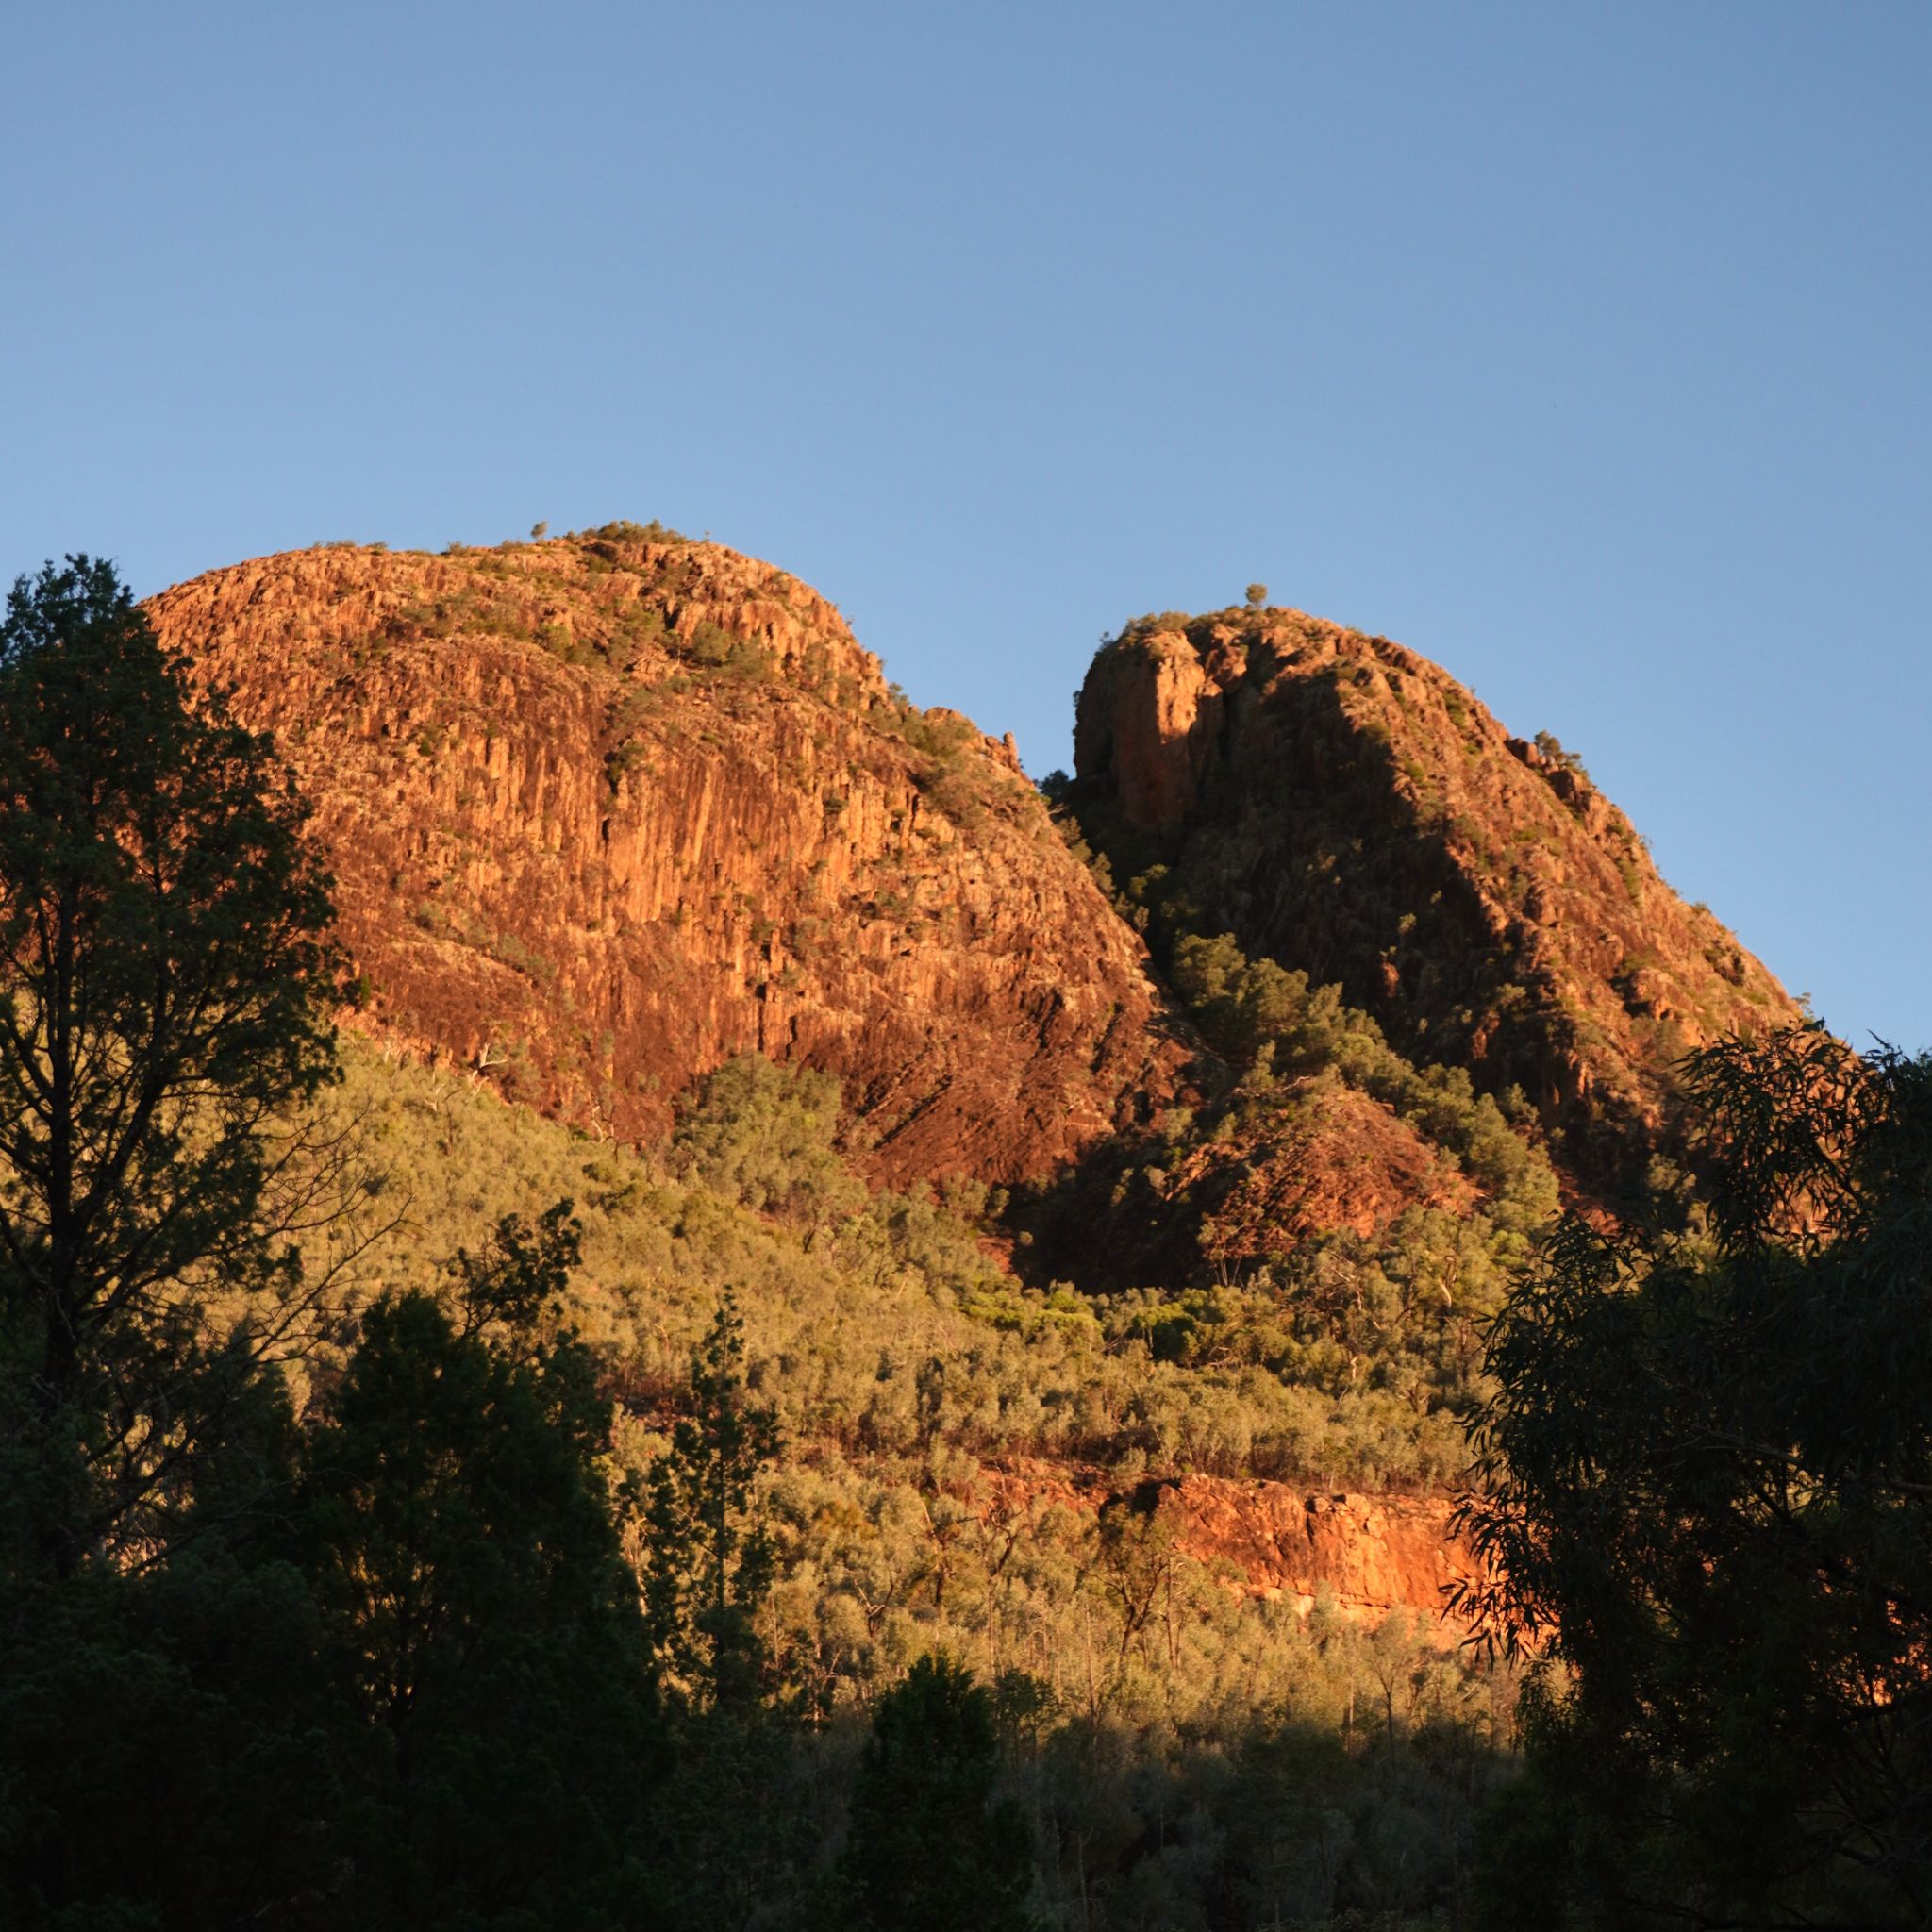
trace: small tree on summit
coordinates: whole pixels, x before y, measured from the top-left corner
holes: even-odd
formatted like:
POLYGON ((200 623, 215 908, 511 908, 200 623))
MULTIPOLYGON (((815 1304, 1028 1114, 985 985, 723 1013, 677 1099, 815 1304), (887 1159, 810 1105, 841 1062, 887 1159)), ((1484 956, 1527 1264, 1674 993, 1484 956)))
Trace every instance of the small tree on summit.
POLYGON ((1268 588, 1265 583, 1254 582, 1246 586, 1245 594, 1247 606, 1252 610, 1259 610, 1266 606, 1268 595, 1268 588))

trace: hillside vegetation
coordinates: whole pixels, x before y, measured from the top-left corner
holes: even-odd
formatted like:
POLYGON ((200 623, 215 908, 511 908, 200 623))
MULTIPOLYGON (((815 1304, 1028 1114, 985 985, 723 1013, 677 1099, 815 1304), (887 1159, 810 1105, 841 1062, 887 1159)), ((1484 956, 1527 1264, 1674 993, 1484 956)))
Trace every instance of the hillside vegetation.
POLYGON ((584 1252, 569 1307, 619 1406, 611 1471, 635 1557, 648 1539, 639 1498, 691 1398, 690 1359, 727 1294, 742 1313, 746 1398, 775 1415, 783 1448, 757 1482, 757 1512, 775 1542, 774 1576, 757 1612, 771 1704, 793 1716, 796 1746, 836 1783, 849 1729, 920 1655, 946 1651, 994 1690, 1011 1779, 1039 1825, 1046 1887, 1082 1924, 1257 1924, 1356 1903, 1414 1910, 1442 1900, 1467 1855, 1466 1822, 1510 1735, 1506 1684, 1456 1655, 1432 1614, 1398 1604, 1349 1613, 1327 1593, 1309 1609, 1248 1590, 1240 1565, 1159 1496, 1157 1479, 1192 1472, 1331 1487, 1443 1482, 1464 1453, 1454 1415, 1395 1386, 1432 1345, 1389 1318, 1382 1351, 1329 1374, 1342 1345, 1278 1291, 1248 1285, 1173 1296, 1155 1288, 1097 1296, 1024 1287, 988 1253, 984 1189, 871 1194, 840 1152, 836 1083, 751 1058, 729 1063, 693 1094, 671 1141, 645 1152, 602 1143, 505 1105, 477 1079, 422 1068, 345 1035, 347 1108, 384 1182, 374 1211, 401 1217, 364 1260, 370 1287, 440 1286, 451 1255, 501 1217, 573 1200, 584 1252), (1249 1837, 1283 1803, 1303 1824, 1249 1837))
MULTIPOLYGON (((1513 740, 1453 679, 1396 646, 1270 607, 1142 619, 1105 644, 1079 699, 1075 776, 1029 787, 1011 749, 889 687, 830 605, 784 573, 652 524, 432 557, 335 545, 209 574, 137 609, 109 566, 76 558, 16 587, 0 637, 0 1078, 13 1096, 0 1181, 0 1761, 46 1771, 0 1782, 0 1915, 88 1929, 267 1922, 416 1932, 709 1925, 822 1932, 1186 1932, 1589 1916, 1624 1841, 1652 1841, 1557 1746, 1617 1706, 1593 1646, 1605 1495, 1587 1495, 1544 1597, 1522 1590, 1577 1491, 1577 1388, 1614 1433, 1625 1370, 1572 1350, 1600 1288, 1696 1324, 1743 1226, 1762 1250, 1736 1315, 1775 1325, 1815 1262, 1819 1192, 1908 1070, 1853 1072, 1708 914, 1669 892, 1632 829, 1554 739, 1513 740), (1838 1081, 1803 1199, 1778 1192, 1817 1081, 1838 1081), (1686 1063, 1684 1048, 1740 1032, 1770 1038, 1686 1063), (1717 1066, 1732 1124, 1694 1118, 1717 1066), (1740 1222, 1735 1174, 1769 1191, 1740 1222)), ((1798 1589, 1823 1515, 1782 1450, 1783 1488, 1738 1548, 1798 1589)), ((1854 1235, 1917 1174, 1918 1111, 1902 1106, 1840 1205, 1854 1235)), ((1639 1770, 1666 1804, 1709 1754, 1664 1729, 1639 1770)), ((1629 1601, 1654 1587, 1646 1524, 1633 1522, 1629 1601)), ((1695 1361, 1679 1422, 1695 1443, 1709 1361, 1695 1361)), ((1840 1845, 1795 1788, 1780 1815, 1840 1845)), ((1663 1640, 1657 1682, 1703 1651, 1663 1640)), ((1680 1403, 1669 1341, 1653 1407, 1680 1403)), ((1823 1601, 1868 1558, 1852 1537, 1823 1601)), ((1872 1644, 1903 1684, 1915 1652, 1872 1644)))

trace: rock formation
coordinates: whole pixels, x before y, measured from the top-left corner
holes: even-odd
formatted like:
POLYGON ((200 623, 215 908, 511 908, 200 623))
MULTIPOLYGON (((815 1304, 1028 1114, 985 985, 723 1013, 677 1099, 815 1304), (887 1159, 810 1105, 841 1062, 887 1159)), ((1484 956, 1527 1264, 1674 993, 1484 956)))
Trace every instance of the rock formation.
POLYGON ((1477 1567, 1474 1555, 1452 1530, 1453 1505, 1446 1497, 1330 1493, 1290 1483, 1194 1474, 1153 1478, 1123 1490, 1098 1471, 1068 1472, 1036 1464, 986 1472, 970 1500, 976 1515, 1004 1524, 1054 1507, 1084 1515, 1123 1507, 1155 1517, 1176 1554, 1203 1566, 1221 1587, 1239 1596, 1289 1603, 1305 1617, 1324 1599, 1347 1618, 1374 1624, 1393 1611, 1427 1619, 1446 1643, 1459 1642, 1467 1631, 1449 1592, 1477 1567))
POLYGON ((669 1125, 671 1100, 697 1074, 746 1049, 834 1071, 873 1141, 873 1171, 893 1181, 961 1172, 996 1182, 1040 1174, 1166 1099, 1187 1058, 1138 941, 1062 843, 1012 751, 949 712, 917 710, 890 689, 831 605, 793 578, 718 546, 620 525, 582 538, 435 556, 330 546, 220 570, 161 594, 148 607, 159 633, 251 727, 271 729, 316 808, 367 1024, 483 1073, 515 1096, 620 1139, 650 1139, 669 1125))
POLYGON ((1325 1591, 1342 1612, 1374 1622, 1394 1609, 1419 1613, 1455 1626, 1446 1591, 1470 1571, 1472 1558, 1450 1532, 1451 1504, 1442 1499, 1309 1493, 1292 1485, 1188 1475, 1164 1486, 1158 1507, 1171 1515, 1180 1551, 1224 1572, 1227 1584, 1248 1595, 1289 1599, 1306 1614, 1325 1591))
POLYGON ((1641 1166, 1664 1122, 1674 1059, 1724 1033, 1792 1022, 1798 1010, 1774 979, 1706 908, 1686 905, 1661 879, 1640 835, 1553 739, 1516 739, 1442 670, 1401 646, 1293 611, 1268 608, 1141 619, 1100 650, 1078 694, 1074 799, 1088 834, 1123 880, 1157 862, 1182 883, 1204 932, 1231 931, 1246 951, 1341 987, 1413 1060, 1462 1063, 1492 1092, 1517 1084, 1569 1143, 1567 1165, 1587 1182, 1641 1166))
MULTIPOLYGON (((824 599, 775 568, 652 527, 615 525, 572 538, 431 556, 331 546, 216 571, 151 601, 157 630, 245 724, 273 732, 310 801, 333 866, 358 1024, 607 1138, 654 1140, 692 1079, 745 1050, 836 1073, 870 1172, 893 1185, 961 1173, 997 1183, 1051 1177, 1091 1156, 1058 1219, 1059 1266, 1121 1285, 1179 1280, 1205 1261, 1231 1280, 1307 1237, 1374 1237, 1413 1208, 1474 1215, 1482 1191, 1432 1130, 1347 1081, 1299 1075, 1273 1102, 1225 1106, 1233 1082, 1158 983, 1141 939, 1064 840, 1012 753, 955 714, 909 706, 824 599)), ((1492 1094, 1521 1086, 1580 1192, 1639 1166, 1660 1143, 1675 1056, 1725 1031, 1790 1021, 1793 1003, 1712 916, 1669 891, 1632 827, 1554 741, 1515 739, 1443 672, 1401 647, 1287 610, 1142 620, 1100 652, 1078 697, 1074 811, 1123 886, 1165 865, 1196 931, 1342 988, 1413 1061, 1462 1064, 1492 1094)), ((1148 1479, 1132 1503, 1165 1513, 1179 1547, 1241 1593, 1436 1614, 1459 1564, 1443 1505, 1186 1474, 1148 1479)), ((1096 1472, 1031 1477, 1084 1509, 1111 1494, 1096 1472)))

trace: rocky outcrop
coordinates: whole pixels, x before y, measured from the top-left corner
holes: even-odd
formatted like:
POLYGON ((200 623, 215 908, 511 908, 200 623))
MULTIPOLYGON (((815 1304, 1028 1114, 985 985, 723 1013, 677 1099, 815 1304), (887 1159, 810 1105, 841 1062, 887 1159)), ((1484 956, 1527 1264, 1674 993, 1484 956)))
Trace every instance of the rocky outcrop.
POLYGON ((1188 1475, 1164 1486, 1158 1507, 1170 1513, 1182 1552, 1220 1571, 1229 1585, 1249 1595, 1289 1599, 1306 1614, 1324 1596, 1344 1613, 1374 1622, 1397 1609, 1456 1624, 1446 1591, 1472 1570, 1471 1556, 1451 1533, 1451 1506, 1446 1500, 1355 1494, 1309 1494, 1291 1485, 1188 1475))
POLYGON ((1104 1511, 1123 1508, 1155 1520, 1173 1552, 1204 1567, 1219 1586, 1241 1597, 1287 1602, 1305 1617, 1322 1603, 1356 1621, 1377 1624, 1393 1611, 1430 1621, 1451 1641, 1460 1641, 1469 1627, 1451 1601, 1455 1585, 1477 1573, 1476 1557, 1453 1530, 1453 1503, 1441 1496, 1316 1492, 1293 1483, 1191 1474, 1150 1477, 1124 1491, 1102 1473, 1030 1463, 983 1471, 969 1503, 978 1516, 1005 1524, 1057 1509, 1090 1520, 1104 1511))
MULTIPOLYGON (((746 1049, 839 1074, 879 1177, 1038 1177, 1223 1080, 1152 979, 1141 941, 1066 849, 1011 751, 955 714, 908 705, 824 598, 773 567, 654 528, 618 525, 575 538, 434 556, 330 546, 218 571, 152 600, 157 628, 251 725, 272 729, 311 799, 338 876, 342 935, 359 974, 360 1020, 600 1134, 652 1139, 692 1077, 746 1049)), ((1346 990, 1414 1060, 1458 1060, 1492 1091, 1522 1086, 1586 1184, 1654 1149, 1677 1055, 1724 1032, 1792 1019, 1793 1004, 1711 915, 1670 892, 1628 823, 1557 745, 1514 739, 1446 675, 1401 647, 1287 610, 1245 611, 1136 625, 1096 658, 1077 705, 1075 808, 1123 882, 1157 861, 1183 882, 1202 926, 1346 990)), ((1204 1153, 1182 1182, 1230 1230, 1288 1216, 1368 1233, 1414 1201, 1456 1208, 1455 1179, 1387 1109, 1360 1098, 1310 1108, 1279 1142, 1204 1153)))
POLYGON ((866 1132, 874 1172, 892 1181, 960 1172, 1001 1182, 1041 1173, 1164 1103, 1187 1058, 1134 934, 1064 847, 1011 750, 951 713, 913 708, 890 689, 831 605, 794 578, 727 550, 627 525, 575 538, 435 556, 331 546, 223 569, 161 594, 147 607, 160 635, 248 725, 272 731, 309 798, 336 875, 341 936, 359 976, 360 1024, 397 1037, 603 1135, 648 1140, 669 1124, 672 1098, 697 1074, 747 1049, 837 1073, 866 1132))
POLYGON ((1401 646, 1284 608, 1142 620, 1100 651, 1078 696, 1074 801, 1087 833, 1124 881, 1158 862, 1182 882, 1205 932, 1232 931, 1245 949, 1343 988, 1412 1059, 1461 1062, 1491 1091, 1518 1084, 1567 1141, 1570 1170, 1588 1183, 1640 1165, 1656 1144, 1679 1056, 1724 1034, 1790 1023, 1799 1011, 1775 980, 1705 908, 1686 905, 1660 878, 1640 836, 1555 741, 1516 739, 1446 673, 1401 646))

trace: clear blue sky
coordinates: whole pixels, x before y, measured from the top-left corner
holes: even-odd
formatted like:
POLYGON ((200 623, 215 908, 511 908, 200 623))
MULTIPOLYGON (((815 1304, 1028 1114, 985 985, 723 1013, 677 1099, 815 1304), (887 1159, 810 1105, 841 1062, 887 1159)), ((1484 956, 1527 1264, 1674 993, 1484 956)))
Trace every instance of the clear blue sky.
POLYGON ((1668 878, 1715 909, 1840 1031, 1932 1046, 1927 823, 1932 9, 1882 5, 813 6, 87 4, 0 8, 0 574, 73 547, 111 553, 142 591, 250 555, 340 537, 431 547, 653 515, 784 564, 833 597, 910 694, 1014 731, 1035 774, 1067 761, 1072 691, 1100 634, 1142 609, 1219 606, 1259 577, 1276 599, 1393 636, 1448 666, 1517 730, 1554 729, 1646 831, 1668 878))

